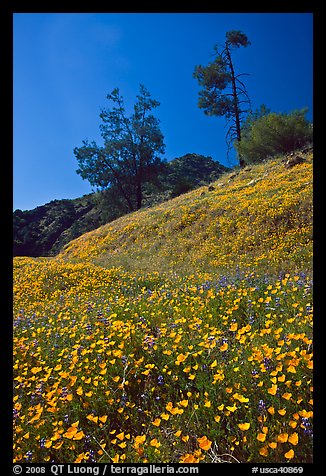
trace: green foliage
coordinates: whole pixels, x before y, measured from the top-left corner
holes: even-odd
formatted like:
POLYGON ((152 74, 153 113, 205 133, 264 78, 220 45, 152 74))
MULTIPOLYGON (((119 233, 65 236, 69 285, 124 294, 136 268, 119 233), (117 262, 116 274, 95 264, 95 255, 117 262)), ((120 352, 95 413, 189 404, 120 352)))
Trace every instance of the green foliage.
POLYGON ((203 109, 205 114, 211 116, 211 115, 231 117, 235 114, 238 107, 238 96, 245 92, 243 88, 243 84, 236 84, 236 98, 231 91, 233 84, 237 79, 234 74, 231 56, 231 49, 249 45, 250 43, 246 35, 239 31, 230 31, 226 33, 226 40, 222 50, 216 44, 214 48, 215 52, 215 59, 205 67, 201 65, 196 66, 193 76, 198 80, 199 85, 203 88, 199 93, 199 100, 198 104, 199 108, 203 109))
POLYGON ((126 114, 123 99, 117 87, 107 97, 114 105, 112 109, 103 109, 100 115, 102 122, 100 128, 102 137, 104 141, 104 145, 100 147, 94 142, 83 141, 83 147, 73 149, 79 165, 77 172, 84 179, 88 180, 90 184, 99 189, 111 188, 113 192, 125 201, 130 212, 141 208, 142 204, 144 184, 155 181, 160 170, 162 163, 160 156, 164 151, 163 135, 159 127, 159 121, 150 113, 153 109, 159 106, 159 102, 152 99, 147 89, 141 85, 137 101, 134 106, 134 113, 128 118, 126 114))
POLYGON ((294 111, 290 113, 280 113, 270 112, 263 105, 260 110, 248 116, 243 128, 241 142, 236 143, 235 147, 238 153, 242 156, 246 163, 252 163, 259 162, 275 155, 288 153, 312 142, 313 136, 312 124, 305 119, 306 109, 294 111))
POLYGON ((81 234, 100 225, 99 219, 92 214, 94 207, 93 196, 89 195, 73 200, 54 200, 49 203, 31 210, 26 211, 16 210, 13 215, 13 252, 14 256, 45 256, 52 254, 60 250, 65 243, 77 237, 81 234))
POLYGON ((193 189, 208 182, 216 180, 221 174, 229 170, 229 169, 218 162, 214 161, 211 157, 207 157, 195 153, 191 154, 187 154, 179 158, 177 158, 167 164, 167 173, 166 182, 171 191, 171 197, 174 197, 193 189))
POLYGON ((226 42, 229 46, 239 48, 237 47, 243 46, 245 47, 251 44, 247 37, 243 32, 236 30, 231 30, 226 33, 226 42))

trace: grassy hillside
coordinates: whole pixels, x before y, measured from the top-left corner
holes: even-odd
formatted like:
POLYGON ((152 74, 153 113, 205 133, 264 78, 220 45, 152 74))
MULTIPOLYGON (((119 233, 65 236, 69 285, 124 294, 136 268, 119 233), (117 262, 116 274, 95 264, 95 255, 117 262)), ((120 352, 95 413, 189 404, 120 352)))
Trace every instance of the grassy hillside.
POLYGON ((237 268, 260 269, 272 274, 278 271, 289 271, 311 266, 312 248, 312 155, 306 154, 306 161, 293 167, 287 167, 283 157, 236 172, 224 173, 220 179, 212 184, 213 190, 203 187, 152 208, 128 215, 70 242, 58 256, 59 260, 88 261, 108 267, 121 266, 130 271, 148 271, 190 273, 200 270, 231 273, 237 268))
MULTIPOLYGON (((54 256, 69 242, 87 232, 95 229, 104 224, 112 221, 128 213, 128 208, 115 191, 107 190, 90 194, 74 199, 54 200, 46 204, 27 211, 15 210, 13 217, 13 256, 54 256)), ((211 158, 192 153, 177 158, 165 163, 158 178, 157 186, 144 185, 143 193, 144 197, 143 206, 153 206, 187 191, 192 190, 203 184, 208 183, 229 169, 211 158)))
POLYGON ((312 154, 306 154, 304 162, 291 167, 282 158, 224 175, 209 190, 207 186, 155 207, 128 215, 72 241, 56 258, 14 258, 14 462, 76 462, 153 463, 262 462, 302 463, 312 461, 313 388, 312 383, 313 354, 312 341, 312 154))

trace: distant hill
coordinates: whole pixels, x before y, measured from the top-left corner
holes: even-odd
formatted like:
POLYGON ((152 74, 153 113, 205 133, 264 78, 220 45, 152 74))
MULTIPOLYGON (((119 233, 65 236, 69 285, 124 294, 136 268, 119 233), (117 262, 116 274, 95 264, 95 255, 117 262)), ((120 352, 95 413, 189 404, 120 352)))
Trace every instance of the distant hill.
MULTIPOLYGON (((95 229, 124 215, 127 211, 123 206, 112 203, 106 191, 86 195, 80 198, 74 199, 54 200, 46 204, 27 211, 15 210, 13 217, 13 256, 28 256, 35 257, 56 255, 67 243, 85 233, 95 229)), ((211 182, 230 169, 215 161, 211 157, 207 157, 197 154, 186 154, 167 163, 159 181, 159 185, 155 188, 145 190, 144 206, 146 207, 163 202, 200 186, 211 182)))
POLYGON ((53 254, 60 249, 62 243, 67 242, 85 232, 95 228, 101 225, 100 215, 96 208, 96 202, 94 193, 83 197, 72 200, 55 200, 31 210, 27 211, 15 210, 13 217, 14 251, 14 256, 29 256, 33 257, 42 256, 53 254))

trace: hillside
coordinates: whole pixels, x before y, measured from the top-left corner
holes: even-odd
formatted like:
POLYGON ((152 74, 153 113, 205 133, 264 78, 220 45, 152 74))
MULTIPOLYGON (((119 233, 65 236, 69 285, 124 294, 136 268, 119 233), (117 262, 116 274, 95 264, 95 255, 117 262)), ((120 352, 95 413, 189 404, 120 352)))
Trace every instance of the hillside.
POLYGON ((309 463, 313 461, 313 295, 312 268, 312 152, 273 159, 265 163, 226 173, 211 185, 202 187, 155 206, 122 217, 72 241, 55 257, 14 257, 13 420, 13 451, 15 463, 229 463, 309 463))
MULTIPOLYGON (((85 233, 114 220, 128 212, 124 204, 116 200, 115 196, 106 191, 94 193, 75 199, 54 200, 46 204, 27 211, 16 210, 13 215, 13 256, 52 256, 58 253, 67 243, 85 233)), ((158 187, 144 188, 144 208, 164 201, 196 188, 202 184, 210 182, 229 169, 211 158, 196 154, 187 154, 164 164, 158 180, 158 187)))
POLYGON ((84 232, 91 230, 101 225, 99 214, 96 210, 96 201, 94 193, 77 199, 55 200, 31 210, 24 211, 16 210, 13 216, 13 232, 14 236, 13 251, 14 256, 46 256, 50 254, 54 254, 64 245, 84 232))
POLYGON ((288 167, 286 156, 224 174, 209 187, 205 186, 149 209, 142 210, 126 216, 84 235, 68 244, 58 256, 57 260, 80 261, 89 261, 106 267, 121 266, 129 271, 147 271, 193 273, 197 270, 234 272, 237 267, 251 269, 261 268, 271 273, 295 269, 310 268, 312 256, 312 153, 301 154, 304 162, 288 167))

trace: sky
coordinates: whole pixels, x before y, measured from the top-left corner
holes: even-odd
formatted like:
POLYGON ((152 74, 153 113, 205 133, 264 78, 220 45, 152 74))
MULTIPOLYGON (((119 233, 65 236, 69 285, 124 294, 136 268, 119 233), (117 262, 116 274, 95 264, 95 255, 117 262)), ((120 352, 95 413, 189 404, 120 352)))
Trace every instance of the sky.
POLYGON ((313 120, 313 13, 15 13, 14 18, 13 59, 13 90, 14 94, 13 115, 14 148, 13 167, 13 209, 29 210, 56 199, 76 198, 92 192, 92 187, 76 173, 78 165, 72 149, 82 146, 84 138, 102 145, 99 127, 101 110, 112 106, 106 97, 117 86, 124 98, 127 113, 131 113, 141 83, 161 105, 153 111, 159 120, 166 147, 163 157, 169 160, 190 153, 202 154, 229 166, 236 163, 227 161, 226 124, 224 117, 207 117, 198 106, 199 85, 193 74, 196 65, 206 65, 213 60, 214 45, 224 44, 226 31, 241 29, 248 37, 252 45, 234 50, 233 57, 236 73, 249 73, 243 77, 254 111, 263 103, 278 114, 308 107, 307 120, 313 120))

